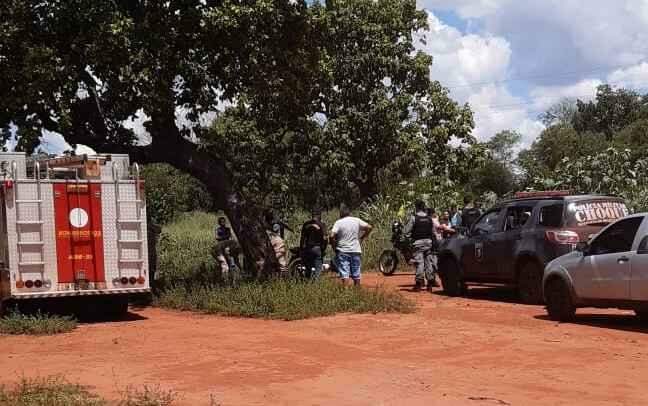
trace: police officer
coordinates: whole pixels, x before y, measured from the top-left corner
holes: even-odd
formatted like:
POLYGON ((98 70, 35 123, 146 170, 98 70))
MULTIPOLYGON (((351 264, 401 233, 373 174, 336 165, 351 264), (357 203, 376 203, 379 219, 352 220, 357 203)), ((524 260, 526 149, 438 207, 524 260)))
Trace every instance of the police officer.
POLYGON ((468 229, 476 222, 481 215, 481 211, 474 203, 470 197, 466 196, 464 199, 464 207, 461 213, 461 227, 468 229))
POLYGON ((428 214, 426 210, 425 203, 418 199, 415 203, 415 213, 410 218, 404 229, 404 233, 413 240, 414 256, 416 264, 415 282, 414 291, 420 291, 425 285, 427 279, 427 287, 430 291, 436 285, 435 276, 435 262, 434 249, 437 243, 433 222, 432 218, 428 214))

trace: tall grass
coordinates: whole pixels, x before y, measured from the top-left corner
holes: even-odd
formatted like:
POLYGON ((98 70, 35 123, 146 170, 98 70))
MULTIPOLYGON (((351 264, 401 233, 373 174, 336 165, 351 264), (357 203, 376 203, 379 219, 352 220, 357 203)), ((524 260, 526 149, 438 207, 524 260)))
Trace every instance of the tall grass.
MULTIPOLYGON (((145 386, 141 388, 128 387, 121 395, 119 400, 109 402, 90 392, 83 386, 70 383, 60 376, 52 376, 44 378, 24 378, 16 384, 9 387, 0 385, 0 406, 106 406, 110 405, 119 406, 172 406, 177 404, 178 393, 163 389, 159 386, 145 386)), ((209 400, 209 405, 217 405, 213 398, 209 400)))
POLYGON ((71 384, 59 377, 49 377, 47 378, 27 379, 23 378, 19 383, 10 388, 4 387, 0 387, 0 406, 103 406, 109 404, 79 385, 71 384))
POLYGON ((16 335, 20 334, 33 335, 51 335, 61 333, 68 332, 76 328, 77 322, 73 317, 65 316, 44 314, 39 311, 34 314, 23 314, 16 310, 12 310, 9 314, 0 319, 0 334, 12 334, 16 335))
POLYGON ((175 221, 164 227, 158 244, 158 284, 162 287, 188 281, 212 281, 218 273, 218 265, 210 253, 214 243, 214 233, 217 217, 213 214, 198 212, 184 213, 175 221))
POLYGON ((331 315, 342 312, 365 313, 392 312, 406 313, 414 311, 414 304, 397 292, 380 288, 347 288, 332 280, 325 279, 315 282, 287 279, 273 279, 269 281, 245 283, 232 287, 216 286, 212 287, 198 286, 191 288, 185 286, 172 288, 162 292, 157 299, 158 306, 179 310, 188 310, 229 316, 292 320, 331 315))

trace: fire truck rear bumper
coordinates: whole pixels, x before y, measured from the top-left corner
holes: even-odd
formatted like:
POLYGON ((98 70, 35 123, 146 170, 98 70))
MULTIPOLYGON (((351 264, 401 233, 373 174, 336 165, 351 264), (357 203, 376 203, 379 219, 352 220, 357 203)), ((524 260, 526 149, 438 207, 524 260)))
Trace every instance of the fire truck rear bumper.
POLYGON ((93 290, 58 291, 56 292, 35 292, 14 294, 10 295, 10 299, 31 299, 44 298, 67 297, 81 296, 122 295, 135 294, 150 293, 150 288, 131 288, 129 289, 115 289, 93 290))

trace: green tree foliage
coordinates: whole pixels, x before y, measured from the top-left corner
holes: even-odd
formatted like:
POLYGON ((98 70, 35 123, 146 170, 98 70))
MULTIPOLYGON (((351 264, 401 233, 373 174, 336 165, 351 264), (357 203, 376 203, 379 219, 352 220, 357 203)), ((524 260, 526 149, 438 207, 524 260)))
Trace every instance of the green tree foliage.
POLYGON ((517 160, 518 166, 522 169, 523 179, 522 184, 526 187, 551 186, 555 180, 554 172, 565 167, 565 162, 569 162, 573 165, 586 162, 590 157, 602 155, 608 148, 613 147, 610 151, 630 151, 629 155, 622 154, 627 160, 628 167, 632 168, 635 163, 648 156, 646 148, 646 132, 648 128, 648 97, 634 91, 625 89, 616 89, 608 85, 603 85, 598 88, 595 100, 589 102, 577 101, 575 105, 568 100, 562 101, 551 107, 541 117, 548 126, 540 135, 530 148, 520 153, 517 160))
POLYGON ((514 163, 515 149, 521 139, 521 134, 510 130, 505 130, 496 134, 489 140, 481 144, 482 159, 470 162, 472 166, 469 184, 469 194, 475 196, 480 196, 490 192, 494 193, 498 196, 503 196, 514 190, 517 186, 514 171, 514 163))
POLYGON ((581 134, 570 126, 554 125, 544 130, 528 149, 521 151, 518 156, 516 162, 518 166, 522 171, 522 186, 528 186, 537 178, 543 178, 551 175, 565 158, 577 159, 598 153, 606 148, 608 143, 604 135, 592 133, 581 134))
POLYGON ((596 100, 585 103, 579 100, 577 103, 577 112, 574 117, 573 124, 575 129, 580 133, 586 132, 601 133, 606 136, 609 141, 616 133, 631 123, 643 117, 648 117, 648 98, 645 94, 643 96, 632 90, 624 89, 615 89, 609 85, 602 85, 597 88, 596 100))
POLYGON ((60 132, 70 144, 83 143, 99 151, 127 152, 138 162, 166 162, 201 180, 213 196, 217 205, 226 211, 251 263, 271 269, 273 258, 260 222, 260 211, 238 192, 222 157, 199 146, 203 132, 200 117, 217 110, 223 101, 232 101, 244 94, 250 110, 263 122, 263 130, 288 126, 310 115, 313 101, 320 92, 315 84, 320 64, 318 41, 304 1, 268 1, 244 2, 203 0, 165 1, 122 0, 110 1, 75 0, 42 2, 0 1, 0 69, 5 79, 0 84, 0 127, 5 141, 10 135, 11 124, 17 128, 19 147, 28 151, 37 146, 42 129, 60 132), (125 120, 142 114, 151 142, 147 145, 137 145, 134 133, 125 126, 125 120), (176 112, 182 113, 177 121, 176 112))
POLYGON ((38 144, 43 129, 60 133, 71 144, 83 143, 103 152, 128 152, 133 160, 143 163, 166 162, 201 181, 213 197, 215 205, 226 212, 249 260, 270 270, 273 258, 260 220, 263 195, 296 190, 304 196, 314 197, 332 190, 347 198, 356 190, 362 197, 377 192, 378 179, 395 179, 414 174, 423 167, 460 167, 469 148, 453 149, 446 144, 453 139, 470 146, 472 119, 469 107, 456 105, 438 83, 429 83, 430 56, 414 52, 412 32, 426 27, 425 12, 417 11, 415 1, 363 0, 329 1, 324 5, 288 0, 244 2, 205 0, 122 0, 108 1, 74 0, 40 2, 0 1, 0 69, 5 79, 0 84, 0 126, 5 142, 16 128, 21 150, 32 151, 38 144), (142 117, 150 143, 144 145, 126 123, 134 117, 142 117), (212 131, 204 126, 205 118, 231 105, 212 131))
POLYGON ((425 12, 417 11, 414 2, 355 0, 315 4, 309 11, 321 37, 322 67, 317 83, 322 93, 311 116, 292 127, 268 131, 244 100, 228 109, 215 122, 209 134, 209 146, 227 157, 228 167, 237 179, 237 185, 252 190, 267 202, 276 194, 289 194, 298 200, 294 204, 308 206, 316 204, 333 205, 342 200, 361 200, 378 194, 381 184, 391 183, 418 175, 424 168, 443 173, 450 168, 451 172, 467 162, 467 148, 475 142, 470 134, 473 127, 472 114, 468 106, 458 106, 439 83, 429 81, 430 57, 414 50, 412 33, 426 26, 425 12), (450 139, 463 143, 463 148, 454 148, 449 145, 450 139))
POLYGON ((633 160, 631 151, 627 149, 622 150, 611 147, 600 153, 586 156, 579 159, 564 158, 558 166, 552 176, 537 180, 535 187, 545 189, 567 189, 582 193, 590 193, 607 194, 621 196, 627 200, 633 210, 648 210, 648 158, 633 160))

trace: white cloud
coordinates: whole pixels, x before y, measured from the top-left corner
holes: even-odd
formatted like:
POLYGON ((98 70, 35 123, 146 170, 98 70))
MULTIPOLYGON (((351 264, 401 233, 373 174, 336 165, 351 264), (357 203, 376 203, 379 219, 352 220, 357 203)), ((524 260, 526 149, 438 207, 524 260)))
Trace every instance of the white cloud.
POLYGON ((418 2, 420 6, 431 9, 435 9, 456 10, 457 14, 463 18, 479 18, 493 13, 504 4, 511 0, 419 0, 418 2))
POLYGON ((487 140, 497 133, 503 130, 514 130, 520 132, 522 136, 521 147, 525 147, 531 144, 544 127, 539 121, 529 117, 527 106, 522 98, 512 96, 504 86, 488 85, 482 88, 479 92, 474 94, 469 97, 469 102, 475 114, 475 119, 478 124, 474 131, 474 135, 481 140, 487 140))
POLYGON ((546 109, 563 99, 578 99, 586 101, 592 100, 595 96, 597 87, 603 83, 600 79, 585 79, 573 84, 562 86, 540 86, 535 88, 530 91, 530 95, 533 101, 533 111, 540 112, 546 111, 546 109))
POLYGON ((431 69, 431 78, 450 88, 452 97, 461 103, 468 102, 474 111, 476 126, 474 134, 479 140, 486 140, 500 131, 510 129, 520 131, 523 135, 523 144, 529 144, 539 133, 543 127, 539 121, 529 118, 524 99, 512 95, 504 84, 509 72, 512 51, 507 39, 491 35, 462 34, 459 30, 440 21, 432 12, 428 12, 429 32, 425 33, 426 43, 418 48, 433 56, 434 60, 431 69))
POLYGON ((511 52, 508 42, 501 37, 481 36, 471 34, 465 35, 455 28, 442 23, 433 13, 428 12, 429 31, 418 35, 425 37, 426 43, 417 47, 434 57, 431 69, 431 76, 433 80, 438 80, 446 86, 450 87, 454 97, 462 101, 466 100, 471 91, 471 84, 476 82, 483 83, 505 79, 510 60, 511 52))
POLYGON ((637 88, 644 89, 648 88, 648 62, 644 62, 637 65, 623 69, 618 69, 612 72, 608 77, 608 82, 613 85, 621 87, 632 88, 637 88))

